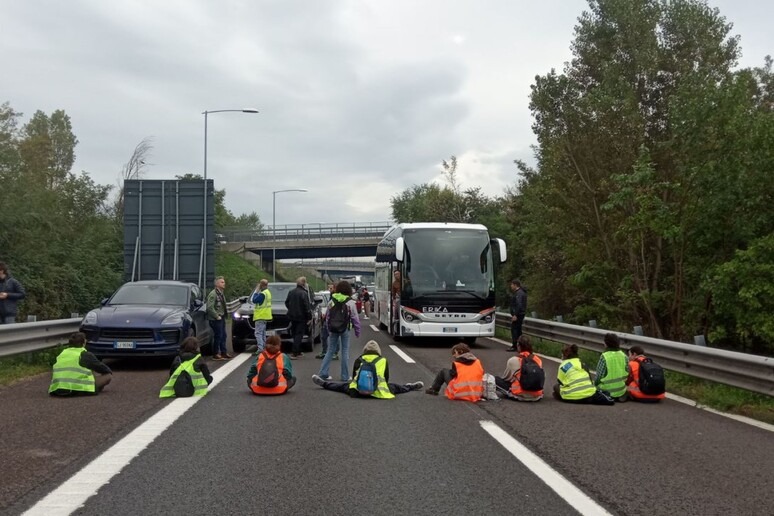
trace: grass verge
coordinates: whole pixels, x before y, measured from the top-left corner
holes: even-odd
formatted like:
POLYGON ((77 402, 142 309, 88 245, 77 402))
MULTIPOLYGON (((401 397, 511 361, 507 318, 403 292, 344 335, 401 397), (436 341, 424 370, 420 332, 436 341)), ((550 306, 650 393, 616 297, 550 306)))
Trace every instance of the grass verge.
MULTIPOLYGON (((747 417, 774 425, 774 398, 764 395, 725 385, 689 376, 684 374, 665 370, 668 392, 694 400, 700 405, 722 411, 747 417)), ((559 358, 561 354, 562 345, 558 343, 541 339, 533 339, 533 347, 535 351, 542 354, 559 358)), ((600 354, 593 351, 581 349, 579 353, 581 362, 593 370, 598 362, 600 354)), ((510 331, 498 328, 495 333, 499 338, 510 341, 510 331)))
POLYGON ((25 354, 0 358, 0 386, 7 386, 25 378, 46 372, 50 372, 56 358, 64 347, 63 345, 58 347, 25 354))

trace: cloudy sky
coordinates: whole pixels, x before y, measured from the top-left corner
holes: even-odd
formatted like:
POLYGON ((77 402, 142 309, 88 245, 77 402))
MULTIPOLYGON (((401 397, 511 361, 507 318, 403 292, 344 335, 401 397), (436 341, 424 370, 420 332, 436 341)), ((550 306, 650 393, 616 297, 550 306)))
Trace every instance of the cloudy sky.
MULTIPOLYGON (((518 180, 513 159, 533 160, 530 147, 534 142, 528 105, 529 88, 535 76, 567 62, 575 20, 587 5, 586 0, 334 0, 212 1, 196 0, 134 1, 112 0, 4 0, 0 12, 0 48, 2 52, 0 99, 26 115, 63 109, 70 115, 78 139, 76 171, 84 170, 100 184, 117 184, 121 168, 142 138, 151 137, 153 146, 144 178, 168 179, 180 174, 203 172, 204 110, 256 108, 260 114, 220 113, 209 114, 208 175, 226 194, 226 206, 236 214, 256 211, 264 222, 272 223, 272 190, 304 188, 310 192, 277 195, 277 223, 385 221, 391 217, 389 198, 414 184, 440 180, 440 161, 457 154, 462 186, 481 186, 486 194, 495 195, 518 180)), ((774 54, 774 2, 751 0, 710 0, 734 25, 734 33, 742 35, 743 66, 760 66, 766 54, 774 54)))

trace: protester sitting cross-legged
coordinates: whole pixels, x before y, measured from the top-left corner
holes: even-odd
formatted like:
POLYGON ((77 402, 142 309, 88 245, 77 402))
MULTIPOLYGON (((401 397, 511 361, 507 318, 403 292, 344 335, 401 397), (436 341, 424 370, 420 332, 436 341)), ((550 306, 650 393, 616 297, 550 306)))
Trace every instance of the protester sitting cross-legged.
POLYGON ((354 372, 353 379, 349 382, 334 382, 325 380, 316 374, 312 376, 313 382, 325 389, 349 394, 354 397, 371 397, 383 399, 393 399, 395 395, 423 389, 424 384, 420 381, 403 384, 389 383, 389 369, 386 357, 382 357, 380 347, 376 341, 370 340, 365 344, 361 356, 356 359, 353 368, 354 372))
POLYGON ((630 348, 628 353, 629 365, 629 374, 626 380, 628 399, 641 402, 657 402, 666 397, 665 382, 665 375, 662 367, 645 356, 643 348, 637 345, 630 348))
POLYGON ((339 347, 341 348, 340 359, 341 357, 340 380, 344 382, 350 381, 348 365, 350 332, 353 328, 356 337, 360 337, 361 325, 355 303, 351 298, 352 294, 352 288, 349 282, 342 280, 336 286, 336 291, 333 295, 326 314, 324 323, 328 330, 328 346, 318 374, 323 380, 330 380, 329 369, 334 354, 339 353, 339 347))
POLYGON ((520 401, 539 401, 543 396, 543 388, 545 377, 540 357, 534 354, 529 336, 522 334, 518 339, 517 347, 518 354, 508 359, 503 377, 494 376, 499 396, 520 401))
POLYGON ((443 369, 438 372, 432 385, 425 392, 432 395, 438 395, 443 384, 448 384, 445 393, 449 399, 456 400, 478 401, 482 398, 484 391, 483 378, 484 370, 480 360, 475 357, 466 343, 459 343, 452 347, 452 363, 450 369, 443 369))
POLYGON ((277 395, 284 394, 295 385, 297 379, 293 375, 292 363, 289 356, 281 351, 281 338, 275 334, 266 339, 265 349, 260 353, 252 364, 247 375, 247 387, 256 395, 277 395))
POLYGON ((599 389, 606 392, 618 402, 626 401, 626 381, 628 376, 629 368, 626 355, 620 349, 620 342, 618 336, 613 333, 608 333, 603 337, 607 349, 600 356, 596 369, 596 375, 594 383, 599 389))
POLYGON ((68 347, 59 354, 53 367, 52 380, 49 389, 49 394, 59 396, 86 395, 93 395, 99 393, 112 379, 112 370, 93 354, 85 349, 86 337, 84 333, 76 332, 71 335, 68 342, 68 347))
POLYGON ((179 354, 174 358, 170 370, 170 376, 167 382, 162 388, 159 395, 160 398, 173 397, 180 397, 203 396, 207 394, 209 385, 213 380, 207 365, 201 358, 199 350, 198 340, 194 335, 184 339, 180 346, 179 354))
POLYGON ((589 373, 583 366, 578 356, 578 346, 574 344, 563 346, 562 354, 563 360, 559 367, 557 375, 557 383, 554 387, 553 394, 556 399, 570 403, 610 405, 615 405, 613 398, 597 389, 593 384, 589 373))

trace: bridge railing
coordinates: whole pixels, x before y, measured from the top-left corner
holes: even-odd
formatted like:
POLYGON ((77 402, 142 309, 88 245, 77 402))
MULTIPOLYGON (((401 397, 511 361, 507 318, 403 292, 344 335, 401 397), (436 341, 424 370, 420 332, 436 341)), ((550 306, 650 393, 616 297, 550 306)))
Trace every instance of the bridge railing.
POLYGON ((0 325, 0 357, 13 355, 36 351, 56 346, 67 341, 69 336, 74 332, 78 331, 82 318, 67 319, 0 325))
POLYGON ((389 222, 367 222, 365 223, 314 223, 277 225, 273 230, 271 226, 264 227, 260 232, 243 228, 223 228, 219 234, 221 239, 228 242, 266 241, 276 238, 277 240, 318 239, 379 238, 393 225, 389 222))
MULTIPOLYGON (((618 332, 612 332, 618 334, 623 350, 635 345, 640 345, 645 351, 646 355, 667 369, 700 378, 772 396, 774 396, 774 358, 747 354, 731 351, 711 348, 618 332)), ((523 326, 525 334, 564 344, 575 344, 580 348, 601 352, 605 350, 604 335, 611 331, 601 329, 530 318, 526 318, 523 326)), ((510 328, 510 314, 498 312, 496 321, 498 326, 510 328)))

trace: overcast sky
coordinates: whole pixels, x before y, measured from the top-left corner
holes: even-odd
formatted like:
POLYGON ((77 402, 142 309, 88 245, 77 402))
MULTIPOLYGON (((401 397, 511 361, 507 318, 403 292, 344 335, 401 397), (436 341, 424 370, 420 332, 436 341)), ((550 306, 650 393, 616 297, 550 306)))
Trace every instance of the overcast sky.
MULTIPOLYGON (((0 97, 28 119, 35 111, 66 110, 79 141, 74 172, 84 170, 99 184, 117 184, 121 169, 143 137, 153 137, 146 179, 170 179, 185 173, 203 173, 204 110, 256 108, 261 114, 221 113, 209 114, 208 175, 226 194, 226 206, 236 214, 256 211, 266 224, 272 221, 272 190, 304 188, 310 192, 277 194, 277 223, 385 221, 391 217, 389 198, 414 184, 440 180, 440 161, 457 154, 462 186, 481 186, 486 194, 497 195, 518 180, 513 159, 534 160, 529 146, 535 143, 528 106, 529 89, 535 77, 569 60, 574 24, 588 3, 583 0, 433 0, 334 1, 314 0, 237 1, 4 0, 0 9, 0 47, 2 54, 0 97)), ((742 66, 760 66, 766 54, 774 54, 774 2, 758 0, 710 0, 733 25, 743 50, 742 66)))

